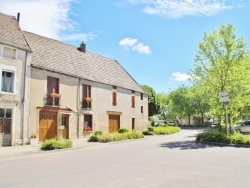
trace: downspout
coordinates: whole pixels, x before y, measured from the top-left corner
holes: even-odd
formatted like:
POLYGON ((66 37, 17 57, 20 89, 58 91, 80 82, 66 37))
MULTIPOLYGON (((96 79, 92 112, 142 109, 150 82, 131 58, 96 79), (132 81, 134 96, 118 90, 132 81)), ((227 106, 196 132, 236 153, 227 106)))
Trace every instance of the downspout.
POLYGON ((79 81, 77 89, 77 138, 79 139, 80 136, 79 135, 80 131, 79 130, 80 125, 79 124, 80 109, 79 105, 80 97, 80 86, 81 80, 79 77, 79 81))
POLYGON ((24 107, 25 103, 26 87, 26 75, 27 69, 26 71, 27 65, 27 59, 28 53, 26 50, 25 57, 25 63, 24 74, 24 78, 23 93, 22 104, 23 108, 22 117, 22 144, 25 145, 24 136, 25 136, 24 131, 24 121, 25 109, 25 105, 24 107))

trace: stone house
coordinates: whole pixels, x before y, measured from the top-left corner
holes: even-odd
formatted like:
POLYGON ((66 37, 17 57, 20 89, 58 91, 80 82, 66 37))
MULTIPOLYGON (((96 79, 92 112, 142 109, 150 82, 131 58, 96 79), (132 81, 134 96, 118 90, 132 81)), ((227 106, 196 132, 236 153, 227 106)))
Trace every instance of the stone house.
POLYGON ((6 15, 0 13, 0 81, 0 146, 19 144, 22 144, 22 138, 27 137, 28 131, 26 126, 29 122, 28 116, 29 106, 29 86, 30 69, 31 55, 31 49, 28 44, 21 29, 20 28, 18 22, 15 17, 6 15))
MULTIPOLYGON (((22 117, 28 117, 27 122, 22 124, 18 119, 14 123, 22 126, 25 134, 20 135, 20 139, 23 139, 23 143, 28 143, 31 135, 36 135, 39 141, 56 137, 67 138, 81 138, 89 135, 97 130, 101 130, 105 132, 114 132, 121 128, 140 131, 145 130, 148 124, 148 96, 139 85, 117 61, 92 52, 86 49, 86 45, 83 43, 78 47, 66 44, 59 41, 48 38, 28 32, 18 30, 24 34, 24 40, 27 44, 27 56, 24 62, 26 69, 26 74, 23 67, 23 75, 28 84, 22 84, 20 88, 20 93, 23 93, 23 88, 29 100, 26 100, 27 106, 26 110, 17 109, 24 114, 22 117)), ((12 139, 11 145, 18 143, 12 139)), ((14 23, 18 25, 17 21, 12 17, 14 23)), ((22 104, 22 97, 19 103, 22 104)))

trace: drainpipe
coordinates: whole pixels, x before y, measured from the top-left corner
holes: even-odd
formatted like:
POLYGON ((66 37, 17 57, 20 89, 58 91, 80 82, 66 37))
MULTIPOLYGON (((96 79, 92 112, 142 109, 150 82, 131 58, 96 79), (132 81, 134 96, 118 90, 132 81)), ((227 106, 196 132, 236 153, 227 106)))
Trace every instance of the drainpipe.
POLYGON ((25 102, 26 86, 26 75, 27 69, 26 71, 27 67, 26 68, 27 64, 27 59, 28 53, 26 50, 25 56, 24 75, 24 80, 23 91, 22 104, 23 108, 22 117, 22 124, 21 122, 22 130, 22 144, 25 145, 24 136, 25 136, 24 131, 24 121, 25 117, 24 119, 25 115, 24 117, 25 113, 25 102))
POLYGON ((80 109, 79 105, 80 97, 80 86, 81 80, 79 77, 79 81, 77 89, 77 136, 78 140, 80 136, 80 132, 79 125, 80 127, 79 123, 80 109))

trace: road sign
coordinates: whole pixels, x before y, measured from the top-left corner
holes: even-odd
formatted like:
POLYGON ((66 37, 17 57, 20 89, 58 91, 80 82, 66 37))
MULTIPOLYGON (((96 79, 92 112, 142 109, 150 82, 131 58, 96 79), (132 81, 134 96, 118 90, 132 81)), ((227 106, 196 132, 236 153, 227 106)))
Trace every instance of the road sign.
POLYGON ((222 105, 228 106, 229 104, 229 102, 227 101, 222 103, 224 104, 222 105))
POLYGON ((219 92, 219 96, 222 97, 228 97, 228 91, 221 91, 223 92, 219 92))
POLYGON ((227 97, 221 97, 219 100, 219 102, 228 102, 229 98, 227 97))

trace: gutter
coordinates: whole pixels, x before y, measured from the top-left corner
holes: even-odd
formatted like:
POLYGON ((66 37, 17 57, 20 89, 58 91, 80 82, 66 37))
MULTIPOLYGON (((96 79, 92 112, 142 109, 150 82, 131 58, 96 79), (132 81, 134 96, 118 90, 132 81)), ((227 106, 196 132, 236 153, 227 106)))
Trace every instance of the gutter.
MULTIPOLYGON (((24 131, 24 125, 25 109, 25 103, 26 87, 26 80, 27 64, 27 59, 28 53, 26 50, 25 57, 25 62, 24 67, 25 65, 24 70, 24 81, 23 90, 22 105, 23 109, 22 116, 22 124, 21 122, 22 130, 22 144, 25 145, 24 136, 25 136, 24 131)), ((28 129, 27 130, 28 132, 28 129)))
POLYGON ((80 134, 80 127, 79 123, 80 119, 79 121, 80 116, 79 118, 80 114, 80 110, 79 105, 80 97, 79 93, 80 95, 80 86, 81 80, 79 77, 79 81, 77 89, 77 137, 79 140, 80 134))

